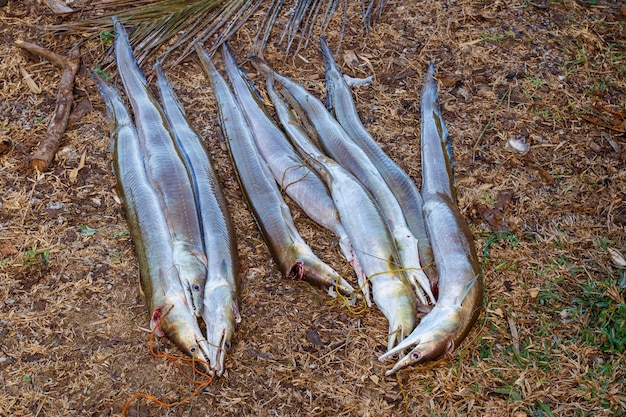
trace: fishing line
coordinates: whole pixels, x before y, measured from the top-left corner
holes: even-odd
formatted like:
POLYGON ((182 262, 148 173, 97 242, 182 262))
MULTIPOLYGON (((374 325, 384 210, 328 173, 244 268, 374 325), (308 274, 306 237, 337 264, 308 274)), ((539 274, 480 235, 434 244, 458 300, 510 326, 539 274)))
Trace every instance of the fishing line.
MULTIPOLYGON (((329 301, 328 304, 331 304, 337 301, 342 301, 350 313, 355 315, 359 315, 363 313, 368 309, 365 297, 362 298, 364 306, 362 309, 358 310, 353 309, 350 304, 350 299, 342 294, 338 290, 338 283, 336 280, 335 285, 335 290, 337 294, 337 298, 329 301)), ((383 271, 375 273, 368 277, 362 285, 355 290, 355 295, 364 294, 364 288, 369 284, 370 280, 374 278, 379 275, 392 274, 400 272, 404 272, 411 269, 424 269, 422 268, 401 268, 399 269, 392 269, 387 271, 383 271)), ((429 264, 427 267, 431 265, 429 264)))
MULTIPOLYGON (((362 250, 357 249, 352 246, 352 250, 356 253, 358 252, 360 254, 383 261, 386 261, 390 263, 394 266, 396 266, 401 267, 401 263, 397 262, 399 261, 391 260, 377 256, 371 253, 366 252, 362 250)), ((341 245, 347 246, 347 244, 338 239, 335 240, 341 245)), ((407 268, 404 270, 412 269, 414 268, 412 268, 407 268)), ((415 268, 416 269, 425 269, 423 268, 415 268)))
POLYGON ((400 372, 396 373, 396 380, 401 394, 403 398, 404 406, 404 416, 407 417, 409 416, 409 403, 408 396, 405 390, 400 377, 400 372))
MULTIPOLYGON (((450 394, 457 386, 461 376, 462 372, 462 368, 460 366, 458 369, 458 373, 453 383, 451 388, 447 390, 446 391, 442 402, 445 403, 447 400, 450 394)), ((464 356, 463 354, 459 359, 459 366, 462 362, 462 360, 464 356)), ((459 403, 458 401, 455 405, 459 403)))
MULTIPOLYGON (((391 270, 388 272, 400 272, 416 270, 420 270, 422 271, 430 267, 434 266, 434 261, 422 267, 402 267, 401 262, 393 260, 389 260, 361 250, 352 247, 352 250, 366 256, 380 260, 387 261, 394 266, 400 267, 397 269, 391 270)), ((341 245, 347 246, 346 243, 338 239, 333 239, 341 245)), ((376 275, 381 274, 386 272, 382 272, 374 274, 376 275)))
MULTIPOLYGON (((144 398, 166 408, 171 408, 191 402, 201 391, 211 384, 213 377, 195 368, 195 364, 200 363, 209 366, 206 361, 180 356, 157 352, 154 349, 154 339, 158 326, 155 326, 151 332, 149 340, 149 348, 150 352, 154 357, 161 358, 165 358, 168 362, 176 367, 180 371, 184 378, 196 386, 191 395, 179 401, 168 403, 162 401, 152 395, 145 393, 137 393, 130 399, 125 404, 121 412, 122 417, 126 416, 133 402, 140 398, 144 398), (199 375, 204 379, 200 380, 196 380, 189 376, 182 368, 181 363, 190 365, 194 373, 199 375)), ((161 320, 167 316, 174 307, 173 304, 161 318, 161 320)))
POLYGON ((291 166, 284 171, 281 180, 280 186, 284 193, 287 193, 287 189, 292 185, 305 180, 312 172, 309 166, 305 162, 291 166), (298 179, 291 182, 285 185, 286 176, 288 171, 292 169, 297 169, 300 168, 308 168, 308 172, 304 175, 298 179))

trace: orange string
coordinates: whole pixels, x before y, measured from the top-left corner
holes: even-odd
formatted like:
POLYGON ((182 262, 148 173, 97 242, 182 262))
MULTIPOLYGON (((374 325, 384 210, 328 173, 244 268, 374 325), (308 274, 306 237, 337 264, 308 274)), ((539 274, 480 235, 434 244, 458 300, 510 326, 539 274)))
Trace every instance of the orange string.
MULTIPOLYGON (((208 366, 208 362, 187 357, 173 355, 166 353, 155 352, 153 343, 155 334, 158 326, 155 326, 150 335, 149 340, 149 348, 152 355, 158 358, 165 358, 171 364, 176 367, 187 380, 197 386, 190 396, 182 400, 170 403, 163 402, 154 396, 146 393, 137 393, 129 400, 125 404, 121 412, 122 417, 126 416, 132 403, 140 398, 144 398, 153 402, 165 408, 171 408, 188 403, 192 400, 205 388, 211 384, 213 377, 195 368, 195 363, 202 363, 208 366), (199 375, 203 379, 197 380, 187 374, 180 363, 189 365, 195 374, 199 375)), ((162 319, 173 309, 172 305, 162 317, 162 319)))

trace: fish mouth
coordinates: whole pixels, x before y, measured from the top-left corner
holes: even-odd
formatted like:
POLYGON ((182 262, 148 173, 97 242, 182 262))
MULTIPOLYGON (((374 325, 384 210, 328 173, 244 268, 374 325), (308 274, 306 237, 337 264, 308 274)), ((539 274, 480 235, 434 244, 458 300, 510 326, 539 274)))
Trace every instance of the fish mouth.
POLYGON ((206 267, 206 263, 202 257, 202 254, 197 254, 186 242, 176 241, 174 244, 174 249, 175 265, 178 272, 180 282, 183 286, 187 303, 192 313, 196 317, 200 317, 203 309, 203 295, 207 272, 206 267))
POLYGON ((192 313, 196 317, 200 317, 202 310, 198 308, 198 307, 194 298, 199 296, 193 292, 200 292, 201 287, 197 284, 192 285, 188 284, 184 286, 185 290, 185 295, 190 309, 192 313))
POLYGON ((217 376, 221 376, 224 371, 224 365, 226 345, 226 328, 222 329, 220 340, 216 346, 209 344, 211 348, 215 349, 215 354, 212 362, 212 366, 214 371, 217 376))
POLYGON ((224 326, 219 333, 215 332, 212 334, 218 333, 219 335, 216 341, 207 341, 209 359, 207 359, 210 363, 215 376, 219 376, 223 375, 225 368, 224 364, 227 351, 231 348, 231 343, 230 338, 233 332, 224 326))
MULTIPOLYGON (((442 339, 422 343, 418 340, 416 346, 407 354, 399 359, 391 369, 385 372, 386 377, 394 374, 398 371, 409 366, 429 361, 437 358, 445 354, 450 354, 454 349, 454 339, 451 335, 442 339)), ((386 354, 381 356, 381 360, 388 357, 389 352, 386 354)))
POLYGON ((235 296, 231 288, 227 286, 219 286, 215 288, 210 288, 205 294, 205 306, 202 318, 205 324, 206 332, 206 338, 208 359, 215 375, 220 376, 224 373, 225 369, 224 365, 226 352, 231 346, 231 342, 235 329, 235 324, 240 320, 240 316, 235 296))
POLYGON ((395 347, 379 357, 379 361, 383 361, 397 354, 402 354, 408 349, 410 349, 409 353, 401 357, 398 361, 385 375, 390 375, 407 366, 424 362, 434 359, 446 353, 450 353, 454 350, 455 339, 460 326, 459 313, 453 308, 443 308, 435 306, 431 312, 425 316, 419 324, 410 335, 395 347))
POLYGON ((210 363, 209 345, 206 339, 201 339, 196 337, 195 345, 190 346, 188 350, 188 354, 192 357, 194 366, 199 369, 204 373, 210 376, 214 376, 214 371, 210 363))

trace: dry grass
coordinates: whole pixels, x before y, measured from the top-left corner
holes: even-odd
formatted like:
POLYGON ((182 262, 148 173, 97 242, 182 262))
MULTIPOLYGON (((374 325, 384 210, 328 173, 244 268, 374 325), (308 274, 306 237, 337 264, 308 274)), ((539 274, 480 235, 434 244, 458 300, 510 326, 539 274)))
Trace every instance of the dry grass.
MULTIPOLYGON (((626 318, 624 273, 611 263, 607 247, 626 252, 626 171, 623 127, 626 91, 625 6, 606 1, 462 1, 452 2, 391 1, 367 38, 358 23, 358 1, 347 10, 351 19, 338 58, 344 72, 353 76, 376 75, 374 84, 354 91, 363 120, 382 146, 419 182, 419 91, 427 63, 436 59, 442 105, 453 144, 460 207, 470 222, 480 251, 484 251, 487 312, 462 348, 451 357, 429 366, 404 370, 396 377, 383 376, 390 363, 378 363, 377 356, 384 351, 386 323, 376 308, 357 316, 306 283, 283 280, 275 267, 234 180, 215 119, 214 98, 196 60, 183 63, 167 72, 193 123, 210 145, 235 218, 240 258, 243 266, 241 305, 243 319, 227 362, 227 373, 190 404, 169 412, 142 399, 132 407, 129 416, 236 416, 381 416, 402 415, 447 416, 622 416, 626 407, 626 318), (525 136, 531 145, 529 154, 513 154, 503 149, 511 136, 525 136)), ((166 402, 187 397, 194 388, 171 364, 151 357, 148 348, 148 317, 139 291, 137 264, 111 173, 108 134, 103 105, 86 71, 96 65, 98 45, 86 50, 74 97, 89 99, 94 109, 69 129, 49 173, 37 177, 29 170, 28 157, 46 130, 52 113, 61 71, 5 42, 0 44, 0 320, 0 416, 118 416, 125 402, 137 392, 148 392, 166 402), (25 70, 42 90, 38 95, 30 89, 20 68, 25 70), (86 165, 77 171, 83 153, 86 165)), ((71 36, 55 37, 41 28, 57 19, 32 10, 24 17, 16 17, 26 4, 14 0, 0 9, 1 38, 33 41, 64 55, 78 39, 71 36)), ((271 45, 264 56, 277 68, 323 96, 323 68, 317 47, 310 46, 298 56, 286 59, 271 45)), ((298 225, 320 255, 345 274, 335 243, 302 215, 296 215, 298 225)), ((255 35, 253 22, 241 30, 231 44, 241 58, 255 35)), ((327 35, 330 45, 337 44, 338 18, 327 35)), ((166 341, 158 341, 158 350, 177 353, 166 341)))

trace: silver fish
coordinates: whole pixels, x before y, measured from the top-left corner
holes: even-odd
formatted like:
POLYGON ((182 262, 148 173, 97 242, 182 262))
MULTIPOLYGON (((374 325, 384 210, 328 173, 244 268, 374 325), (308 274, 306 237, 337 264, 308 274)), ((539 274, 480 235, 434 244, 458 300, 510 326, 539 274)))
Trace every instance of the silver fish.
POLYGON ((187 120, 184 109, 166 78, 160 64, 154 66, 157 77, 157 82, 164 111, 175 140, 176 146, 188 170, 195 196, 201 226, 205 252, 208 261, 206 282, 204 289, 202 317, 206 327, 210 363, 216 375, 223 375, 225 352, 230 345, 235 328, 235 324, 241 321, 237 300, 239 266, 234 229, 218 179, 209 160, 208 153, 200 138, 192 128, 187 120))
POLYGON ((420 264, 417 241, 409 229, 399 204, 395 197, 376 168, 361 148, 352 141, 342 127, 327 110, 321 101, 307 91, 299 84, 290 79, 275 72, 264 62, 257 58, 250 61, 260 70, 266 73, 270 73, 284 88, 291 98, 304 112, 317 133, 319 139, 328 155, 343 166, 357 178, 371 194, 385 217, 395 243, 398 249, 399 259, 396 269, 404 269, 404 278, 411 286, 422 304, 428 304, 428 299, 434 303, 435 298, 432 293, 429 280, 424 273, 420 264))
POLYGON ((186 288, 187 300, 195 315, 200 317, 203 305, 203 290, 206 279, 206 258, 204 254, 201 231, 191 184, 187 171, 174 145, 174 138, 168 128, 166 119, 161 108, 153 96, 141 69, 136 62, 126 31, 117 18, 113 18, 116 35, 115 45, 116 63, 128 97, 135 115, 136 126, 146 159, 146 168, 154 188, 158 191, 174 243, 174 257, 183 284, 186 288))
POLYGON ((159 336, 166 336, 183 351, 198 361, 202 368, 208 371, 209 347, 187 303, 185 291, 180 282, 177 269, 174 265, 173 250, 169 228, 158 197, 146 173, 143 155, 138 136, 129 113, 118 92, 107 84, 101 77, 94 75, 97 84, 108 111, 109 117, 114 123, 113 133, 114 143, 114 169, 119 194, 124 204, 125 214, 140 266, 141 286, 151 318, 151 326, 159 336))
POLYGON ((320 41, 326 76, 327 106, 352 140, 364 151, 375 166, 395 196, 401 208, 409 228, 417 240, 420 262, 431 283, 436 281, 436 271, 434 265, 433 257, 426 229, 422 206, 423 202, 417 186, 408 174, 401 168, 379 147, 361 122, 349 87, 341 73, 323 36, 320 41))
POLYGON ((345 229, 341 223, 337 210, 324 184, 317 174, 302 160, 280 128, 271 119, 259 97, 258 93, 245 73, 238 67, 234 56, 225 43, 222 47, 224 67, 247 121, 253 132, 253 136, 258 150, 282 189, 305 213, 313 221, 332 232, 338 237, 340 249, 361 280, 365 277, 364 273, 354 252, 345 229))
POLYGON ((242 190, 273 255, 278 264, 283 276, 306 280, 316 285, 329 289, 333 289, 347 296, 354 295, 354 289, 334 270, 317 258, 295 228, 290 212, 269 169, 256 150, 251 130, 234 96, 221 75, 216 69, 209 55, 200 44, 196 44, 196 51, 203 67, 212 83, 218 106, 218 116, 242 190))
POLYGON ((422 196, 424 201, 424 212, 435 260, 439 274, 439 295, 436 305, 421 321, 412 333, 394 349, 382 355, 379 359, 383 360, 412 346, 410 353, 400 359, 387 374, 392 374, 408 365, 434 359, 445 353, 451 353, 464 339, 477 319, 483 306, 483 288, 478 260, 471 233, 457 206, 451 160, 451 153, 447 130, 441 114, 438 98, 434 64, 431 64, 426 74, 421 99, 422 196))
POLYGON ((334 161, 322 154, 309 137, 290 108, 270 72, 267 79, 268 90, 283 126, 303 156, 322 178, 330 191, 342 222, 352 242, 363 269, 372 285, 372 292, 375 303, 389 321, 388 350, 398 343, 414 328, 417 301, 414 292, 405 282, 400 272, 396 271, 397 253, 385 221, 370 194, 355 177, 334 161))

